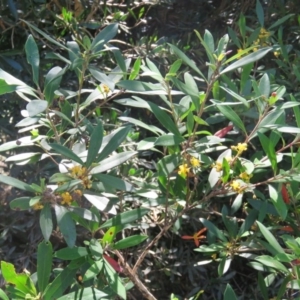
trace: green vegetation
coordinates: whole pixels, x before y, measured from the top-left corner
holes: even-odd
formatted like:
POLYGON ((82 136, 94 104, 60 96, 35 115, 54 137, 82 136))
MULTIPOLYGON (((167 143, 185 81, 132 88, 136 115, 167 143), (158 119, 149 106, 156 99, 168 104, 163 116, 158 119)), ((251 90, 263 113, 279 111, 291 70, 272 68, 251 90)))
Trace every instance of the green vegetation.
MULTIPOLYGON (((17 130, 15 138, 0 144, 0 151, 12 167, 0 176, 1 185, 12 187, 11 199, 2 199, 0 250, 2 285, 0 299, 226 299, 300 299, 300 227, 299 184, 300 154, 299 150, 300 118, 298 85, 300 81, 299 56, 300 17, 292 10, 294 1, 278 1, 263 3, 258 0, 245 10, 242 2, 216 11, 216 17, 231 19, 232 23, 224 32, 215 29, 193 30, 180 36, 162 36, 159 30, 141 38, 142 31, 131 37, 130 21, 136 27, 164 4, 144 3, 123 5, 96 1, 85 6, 83 1, 74 1, 74 6, 58 6, 59 1, 34 3, 27 16, 20 18, 12 0, 7 7, 14 19, 14 28, 26 28, 19 35, 26 62, 19 57, 17 52, 1 51, 0 93, 6 106, 1 112, 17 130), (9 101, 17 96, 18 108, 9 101), (243 13, 231 15, 231 8, 243 13), (59 11, 50 10, 53 3, 59 11), (9 252, 8 243, 14 246, 9 252)), ((5 33, 1 41, 9 49, 5 33)), ((198 1, 209 6, 214 2, 198 1)))

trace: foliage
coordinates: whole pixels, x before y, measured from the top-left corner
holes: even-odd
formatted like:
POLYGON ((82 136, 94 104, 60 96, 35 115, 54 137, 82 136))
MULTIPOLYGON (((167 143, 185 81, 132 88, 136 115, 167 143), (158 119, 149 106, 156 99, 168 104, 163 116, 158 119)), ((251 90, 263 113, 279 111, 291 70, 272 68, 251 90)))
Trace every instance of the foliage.
POLYGON ((0 151, 8 154, 6 161, 22 167, 33 166, 41 171, 33 177, 0 175, 0 182, 21 192, 8 204, 12 210, 34 212, 38 217, 39 235, 35 268, 21 272, 10 262, 1 259, 1 273, 7 285, 0 293, 1 299, 129 299, 133 288, 145 299, 158 299, 155 290, 158 279, 147 279, 148 273, 162 270, 170 282, 177 283, 183 274, 188 274, 189 286, 183 291, 175 287, 167 291, 170 299, 190 298, 217 299, 253 299, 253 294, 266 298, 284 299, 294 297, 300 288, 299 279, 300 242, 298 237, 300 220, 298 203, 300 114, 297 93, 293 96, 293 87, 287 85, 293 69, 297 74, 292 59, 293 48, 283 40, 283 26, 294 16, 290 13, 266 27, 263 5, 257 0, 255 9, 258 28, 246 26, 247 18, 242 14, 237 21, 238 31, 231 30, 216 40, 209 30, 194 33, 205 54, 206 66, 202 69, 190 58, 189 54, 173 43, 163 43, 151 55, 127 58, 118 46, 117 33, 123 31, 121 13, 114 18, 93 37, 84 30, 67 8, 63 9, 56 28, 63 35, 70 30, 72 38, 65 44, 28 21, 22 19, 22 24, 31 32, 24 42, 27 64, 32 77, 28 83, 0 68, 0 94, 17 94, 27 105, 21 112, 22 119, 15 124, 21 137, 1 144, 0 151), (250 271, 254 279, 242 293, 235 282, 241 283, 240 274, 246 277, 250 271), (40 41, 59 51, 47 52, 47 63, 41 58, 40 41), (270 67, 275 64, 283 67, 279 74, 270 67), (288 120, 290 109, 296 117, 293 123, 288 120), (169 264, 173 249, 177 264, 169 264), (64 239, 59 245, 55 243, 55 234, 64 239), (70 86, 65 83, 67 79, 77 82, 70 86), (232 54, 232 42, 239 49, 232 54))

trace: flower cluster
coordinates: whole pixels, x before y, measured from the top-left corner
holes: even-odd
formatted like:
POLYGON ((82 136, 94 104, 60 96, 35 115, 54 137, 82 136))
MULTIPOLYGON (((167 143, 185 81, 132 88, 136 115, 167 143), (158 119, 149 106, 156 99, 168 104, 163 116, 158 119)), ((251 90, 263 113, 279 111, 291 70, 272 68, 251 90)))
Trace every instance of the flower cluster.
POLYGON ((39 202, 35 203, 32 207, 32 209, 36 210, 40 210, 43 209, 44 205, 42 203, 39 202))
POLYGON ((91 188, 92 184, 92 182, 89 177, 87 168, 85 167, 79 166, 81 165, 75 165, 77 166, 73 166, 70 170, 70 173, 71 177, 82 180, 82 185, 83 183, 84 188, 88 189, 91 188))
POLYGON ((232 190, 240 194, 244 192, 245 188, 246 187, 244 187, 240 184, 242 183, 236 180, 234 180, 230 183, 230 188, 231 186, 232 190))
POLYGON ((80 200, 82 195, 82 191, 80 190, 76 190, 72 192, 63 192, 61 195, 61 205, 71 206, 72 201, 78 201, 80 200))
POLYGON ((191 167, 197 169, 195 168, 199 168, 201 164, 199 159, 196 158, 192 156, 190 156, 189 161, 189 165, 186 163, 183 164, 179 166, 178 174, 184 177, 188 176, 190 173, 190 171, 191 167))
POLYGON ((179 166, 178 174, 182 176, 182 177, 186 177, 188 175, 190 168, 189 169, 188 164, 184 164, 179 166))
POLYGON ((261 28, 258 37, 258 39, 253 42, 254 47, 253 51, 257 51, 259 46, 265 47, 268 46, 268 42, 267 42, 271 34, 271 33, 264 28, 261 28))
POLYGON ((241 155, 243 152, 247 150, 247 144, 245 143, 238 143, 238 145, 236 146, 231 146, 231 149, 237 152, 237 155, 241 155))
POLYGON ((244 182, 249 183, 251 178, 252 178, 253 175, 251 174, 246 173, 248 172, 242 172, 239 176, 244 182))

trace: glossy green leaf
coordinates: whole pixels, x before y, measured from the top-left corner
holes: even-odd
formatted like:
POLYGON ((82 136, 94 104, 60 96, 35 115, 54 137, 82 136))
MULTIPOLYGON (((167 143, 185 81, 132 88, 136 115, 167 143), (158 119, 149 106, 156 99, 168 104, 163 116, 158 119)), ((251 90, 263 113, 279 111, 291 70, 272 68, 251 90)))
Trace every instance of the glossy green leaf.
POLYGON ((223 300, 238 300, 238 299, 234 291, 230 285, 231 284, 227 284, 224 292, 224 296, 223 300))
POLYGON ((96 53, 103 49, 105 44, 113 38, 114 38, 117 33, 118 29, 118 24, 110 24, 107 26, 102 30, 100 32, 93 40, 93 41, 91 45, 91 51, 94 53, 96 53))
POLYGON ((135 62, 132 68, 129 78, 129 80, 133 80, 136 79, 136 78, 139 74, 141 63, 141 59, 142 58, 138 57, 135 62))
POLYGON ((269 30, 270 30, 280 25, 293 16, 295 15, 293 14, 289 14, 287 15, 286 15, 283 17, 277 20, 273 23, 272 24, 268 29, 269 30))
POLYGON ((200 218, 200 220, 210 233, 216 236, 216 237, 224 242, 227 242, 227 239, 223 233, 211 222, 203 218, 200 218))
POLYGON ((107 197, 95 195, 96 194, 90 194, 86 192, 83 195, 89 202, 99 210, 102 211, 116 215, 117 213, 116 209, 115 207, 107 197))
POLYGON ((58 90, 59 87, 63 76, 67 69, 67 68, 62 69, 61 67, 56 66, 49 70, 45 78, 44 93, 45 98, 49 104, 49 105, 53 102, 55 94, 55 91, 58 90))
POLYGON ((70 212, 70 214, 71 212, 73 216, 74 215, 78 216, 83 219, 95 222, 99 222, 98 216, 94 213, 91 210, 80 207, 70 207, 68 208, 70 212))
POLYGON ((66 147, 62 145, 54 143, 49 144, 49 146, 57 152, 65 157, 74 161, 82 165, 84 164, 80 157, 77 156, 73 151, 66 147))
POLYGON ((265 73, 260 80, 258 85, 261 96, 263 96, 265 99, 269 97, 270 93, 270 82, 269 77, 267 73, 265 73))
POLYGON ((95 174, 92 176, 98 179, 98 180, 106 186, 110 186, 109 187, 114 189, 115 190, 119 190, 131 192, 134 192, 135 190, 134 186, 130 183, 117 177, 106 174, 95 174))
POLYGON ((97 156, 101 146, 103 137, 103 127, 101 121, 94 129, 92 134, 91 134, 89 147, 88 150, 87 159, 85 164, 88 169, 92 163, 93 163, 97 156))
POLYGON ((141 218, 149 212, 149 209, 145 208, 136 208, 138 209, 133 209, 129 211, 121 213, 113 217, 100 226, 100 228, 105 228, 115 226, 122 226, 133 222, 141 218))
POLYGON ((211 101, 217 106, 217 107, 219 111, 237 127, 243 131, 245 133, 247 132, 243 122, 235 111, 228 105, 222 105, 220 101, 214 100, 211 101))
POLYGON ((69 246, 68 248, 64 248, 59 250, 54 253, 54 257, 64 260, 75 260, 81 257, 88 256, 89 254, 86 247, 75 247, 70 249, 69 246))
POLYGON ((270 47, 266 48, 260 49, 244 57, 233 63, 226 68, 220 72, 220 74, 224 74, 228 72, 232 71, 238 68, 246 65, 256 61, 260 59, 273 49, 272 47, 270 47))
POLYGON ((56 299, 61 296, 62 296, 65 291, 71 284, 75 279, 75 275, 77 271, 77 268, 70 268, 68 265, 67 267, 63 269, 61 273, 58 274, 55 278, 52 283, 49 284, 44 292, 43 300, 51 300, 56 299))
POLYGON ((33 79, 33 80, 37 87, 38 85, 39 87, 39 66, 40 62, 39 51, 36 43, 32 35, 30 34, 27 39, 25 45, 25 49, 27 61, 31 66, 32 67, 33 79))
POLYGON ((5 300, 10 300, 3 290, 0 288, 0 299, 5 300))
POLYGON ((270 248, 272 256, 273 255, 275 255, 279 253, 284 253, 284 251, 276 239, 273 235, 263 224, 258 221, 256 221, 257 224, 261 232, 265 238, 268 242, 271 248, 270 248))
POLYGON ((8 93, 14 92, 18 89, 18 85, 9 84, 8 85, 4 79, 0 79, 0 95, 2 95, 8 93))
POLYGON ((250 105, 246 99, 233 91, 231 89, 221 86, 220 87, 220 88, 227 92, 230 95, 234 98, 241 102, 242 103, 247 107, 251 106, 250 105))
POLYGON ((92 238, 90 242, 89 249, 91 254, 94 258, 94 260, 101 260, 103 256, 103 249, 100 242, 96 239, 92 238))
POLYGON ((96 278, 103 268, 104 263, 103 259, 101 259, 94 261, 94 262, 86 271, 83 277, 83 280, 84 282, 94 278, 96 278))
POLYGON ((104 261, 104 268, 106 277, 110 284, 110 286, 117 295, 121 298, 125 300, 126 300, 126 290, 122 282, 117 273, 112 267, 105 259, 104 261))
POLYGON ((269 139, 262 133, 261 132, 257 132, 257 134, 258 136, 263 149, 268 157, 271 163, 274 174, 277 172, 277 161, 275 149, 273 142, 269 139))
POLYGON ((21 198, 16 198, 12 200, 9 204, 11 209, 20 210, 27 210, 31 208, 30 203, 31 197, 19 197, 21 198))
POLYGON ((52 248, 52 244, 49 242, 43 241, 38 245, 37 260, 37 268, 38 284, 39 292, 43 293, 47 286, 49 282, 50 277, 52 268, 52 253, 53 249, 52 248))
POLYGON ((104 246, 108 244, 109 246, 112 243, 116 235, 118 230, 121 227, 115 226, 113 226, 109 228, 104 235, 102 239, 102 245, 104 246))
POLYGON ((275 259, 271 256, 267 255, 262 255, 255 258, 255 260, 259 262, 268 267, 274 268, 275 269, 284 273, 288 273, 289 272, 287 268, 281 263, 275 259))
POLYGON ((168 74, 167 73, 166 78, 167 80, 169 76, 177 76, 177 73, 180 68, 182 64, 182 59, 179 59, 175 61, 170 67, 168 74))
POLYGON ((46 242, 48 242, 52 233, 53 227, 52 216, 51 207, 49 203, 46 203, 41 211, 39 221, 41 230, 44 238, 46 242))
POLYGON ((179 58, 187 65, 191 68, 197 73, 205 80, 206 80, 205 77, 198 67, 196 66, 195 62, 190 59, 180 50, 174 45, 170 44, 168 44, 170 47, 179 58))
POLYGON ((258 285, 262 296, 264 300, 268 300, 269 299, 268 295, 268 291, 262 275, 259 271, 258 273, 258 285))
POLYGON ((107 158, 101 161, 99 165, 95 167, 91 170, 90 174, 96 174, 104 172, 117 166, 125 162, 138 153, 137 151, 125 151, 127 152, 123 152, 110 156, 107 158))
POLYGON ((259 23, 261 27, 264 27, 264 11, 262 6, 259 0, 256 0, 256 13, 259 23))
POLYGON ((70 248, 74 247, 76 239, 76 229, 75 224, 71 217, 71 215, 68 210, 64 207, 62 206, 56 205, 54 206, 57 222, 60 230, 67 244, 70 248))
POLYGON ((48 102, 44 100, 33 100, 27 104, 26 109, 28 112, 29 117, 33 117, 43 112, 47 109, 48 105, 48 102))
POLYGON ((131 129, 131 126, 124 126, 126 127, 122 127, 115 131, 111 135, 110 140, 103 149, 99 155, 96 160, 96 162, 100 162, 118 148, 121 144, 126 138, 128 134, 131 129))
POLYGON ((109 299, 110 297, 111 296, 93 287, 86 287, 78 291, 72 292, 65 295, 61 297, 57 298, 57 300, 86 300, 105 299, 109 299))
POLYGON ((19 189, 24 190, 28 192, 35 192, 35 189, 33 188, 29 185, 24 182, 21 181, 12 177, 3 175, 0 175, 0 182, 1 182, 8 185, 12 186, 19 189))
POLYGON ((268 186, 269 190, 269 195, 272 202, 278 213, 282 219, 283 220, 285 220, 287 216, 288 210, 288 209, 282 198, 282 196, 273 186, 269 184, 268 186))
POLYGON ((131 236, 116 242, 112 247, 114 248, 112 249, 118 249, 116 250, 124 249, 128 248, 133 247, 141 243, 147 239, 148 237, 149 236, 141 235, 135 235, 131 236))
POLYGON ((24 293, 29 294, 32 296, 36 296, 37 292, 33 282, 32 281, 29 275, 24 273, 18 274, 16 273, 14 265, 1 260, 1 272, 4 279, 7 283, 12 284, 19 290, 23 292, 24 293))
POLYGON ((220 277, 224 275, 229 269, 232 261, 232 259, 233 258, 224 256, 221 260, 221 261, 218 267, 218 274, 220 277))

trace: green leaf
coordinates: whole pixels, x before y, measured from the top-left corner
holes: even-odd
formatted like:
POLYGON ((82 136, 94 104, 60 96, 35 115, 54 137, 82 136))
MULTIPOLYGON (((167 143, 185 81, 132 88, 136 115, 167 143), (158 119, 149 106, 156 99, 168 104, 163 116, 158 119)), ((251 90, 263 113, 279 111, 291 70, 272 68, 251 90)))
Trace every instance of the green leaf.
POLYGON ((110 24, 107 26, 102 30, 100 32, 94 39, 91 45, 91 51, 94 53, 96 53, 103 49, 105 44, 113 38, 114 38, 117 33, 118 29, 118 24, 110 24))
POLYGON ((117 273, 105 259, 104 262, 104 268, 106 277, 110 285, 110 286, 117 295, 126 300, 126 290, 122 282, 117 273))
POLYGON ((33 76, 33 80, 37 87, 38 85, 39 87, 39 66, 40 62, 39 51, 36 43, 32 35, 30 34, 27 39, 27 40, 25 44, 25 49, 27 60, 27 61, 32 67, 33 76))
POLYGON ((68 158, 80 164, 80 165, 84 165, 84 164, 80 157, 77 156, 73 151, 66 147, 62 145, 54 143, 52 143, 48 145, 60 154, 67 158, 68 158))
POLYGON ((282 198, 282 197, 281 193, 278 193, 278 192, 273 186, 269 184, 268 186, 269 190, 269 195, 271 199, 273 204, 283 221, 284 220, 286 219, 288 211, 288 209, 282 198))
MULTIPOLYGON (((86 300, 105 299, 109 299, 110 297, 111 296, 93 287, 86 287, 78 291, 72 292, 65 295, 61 297, 57 298, 57 300, 84 300, 82 299, 86 300)), ((100 272, 99 270, 98 274, 100 272)))
POLYGON ((256 13, 259 23, 262 26, 260 27, 264 27, 264 11, 262 6, 259 0, 256 0, 256 13))
POLYGON ((54 206, 54 207, 57 220, 59 228, 67 244, 70 248, 74 247, 76 239, 76 229, 74 221, 73 221, 69 212, 65 207, 57 205, 54 206))
POLYGON ((258 284, 261 294, 263 298, 263 300, 267 300, 269 299, 268 295, 268 291, 262 275, 259 271, 258 274, 258 284))
POLYGON ((134 235, 129 237, 128 237, 117 242, 111 247, 114 249, 118 249, 116 250, 124 249, 128 248, 133 247, 141 243, 147 239, 149 237, 145 235, 134 235))
POLYGON ((198 67, 196 66, 195 62, 191 60, 180 50, 174 45, 170 44, 168 44, 170 47, 174 52, 182 61, 196 72, 206 81, 207 81, 205 77, 198 67))
POLYGON ((29 185, 19 180, 12 177, 7 176, 3 175, 0 175, 0 182, 1 182, 8 185, 12 186, 19 189, 24 190, 28 192, 35 192, 35 189, 33 188, 29 185))
POLYGON ((238 299, 234 291, 230 285, 231 284, 227 284, 226 287, 225 291, 224 292, 224 296, 223 300, 238 300, 238 299))
POLYGON ((52 248, 52 244, 49 242, 43 241, 39 244, 38 248, 37 257, 37 272, 38 282, 39 292, 43 293, 47 286, 49 282, 50 277, 52 268, 52 253, 53 249, 52 248))
POLYGON ((272 255, 275 255, 279 253, 284 253, 284 251, 280 245, 277 241, 276 239, 272 234, 263 224, 258 221, 256 221, 257 224, 261 232, 265 238, 268 242, 271 248, 269 249, 272 251, 270 251, 272 255))
POLYGON ((53 228, 52 215, 51 211, 51 207, 49 203, 46 203, 41 211, 39 221, 41 230, 44 238, 46 242, 48 242, 52 233, 53 228))
POLYGON ((228 72, 232 71, 238 68, 246 65, 256 61, 260 59, 273 49, 272 47, 267 47, 269 48, 263 48, 256 51, 242 58, 230 65, 226 68, 220 72, 220 74, 224 74, 228 72))
POLYGON ((274 174, 277 172, 277 160, 276 155, 275 148, 273 144, 272 140, 268 139, 263 133, 259 132, 257 132, 257 134, 258 136, 263 149, 268 157, 271 163, 274 174))
POLYGON ((6 295, 4 291, 0 288, 0 299, 5 300, 9 300, 8 296, 6 295))
POLYGON ((62 296, 64 292, 71 284, 75 279, 75 275, 78 269, 76 268, 71 268, 68 266, 62 270, 62 272, 57 275, 53 281, 53 282, 48 285, 44 293, 44 295, 43 299, 46 300, 51 300, 56 299, 61 296, 62 296))
MULTIPOLYGON (((120 146, 121 144, 126 138, 128 134, 131 129, 131 126, 124 126, 126 127, 122 127, 115 131, 110 135, 110 139, 109 141, 99 155, 96 160, 96 162, 100 162, 101 161, 108 156, 120 146)), ((102 131, 102 135, 103 137, 103 133, 102 131)))
POLYGON ((265 99, 269 97, 270 93, 270 82, 269 77, 267 73, 265 73, 262 77, 259 82, 259 89, 261 96, 264 96, 265 98, 265 99))
POLYGON ((221 261, 218 267, 218 274, 220 277, 224 275, 229 269, 232 261, 232 258, 229 256, 224 256, 221 260, 221 261))
POLYGON ((89 168, 96 158, 101 147, 103 136, 103 127, 101 121, 94 129, 92 134, 91 134, 89 147, 88 150, 87 159, 85 164, 87 168, 89 168))
POLYGON ((92 238, 90 242, 89 249, 91 254, 94 258, 94 260, 101 260, 103 256, 103 249, 100 242, 96 239, 92 238))
POLYGON ((117 226, 113 226, 111 227, 110 227, 104 235, 102 239, 102 245, 105 246, 108 244, 108 245, 112 244, 113 241, 117 233, 117 231, 121 228, 117 226))
POLYGON ((145 208, 136 208, 138 209, 133 209, 130 211, 124 212, 117 215, 108 220, 103 224, 99 227, 101 228, 105 228, 115 226, 122 226, 133 222, 141 218, 149 212, 149 209, 145 208))
POLYGON ((84 257, 89 255, 89 254, 86 247, 75 247, 70 249, 69 246, 68 248, 64 248, 59 250, 54 253, 54 257, 64 260, 75 260, 81 257, 84 257))
POLYGON ((48 102, 44 100, 33 100, 27 104, 26 109, 28 112, 29 117, 33 117, 43 112, 47 109, 48 105, 48 102))
MULTIPOLYGON (((96 278, 103 268, 104 263, 103 259, 99 260, 96 260, 87 270, 84 275, 83 280, 84 282, 94 278, 96 278)), ((94 300, 94 299, 95 298, 91 299, 94 300)))
POLYGON ((200 220, 207 229, 210 232, 214 235, 219 239, 223 241, 223 242, 227 242, 227 239, 223 233, 211 222, 203 218, 200 218, 200 220))
POLYGON ((9 204, 11 209, 20 210, 27 210, 31 208, 30 203, 31 197, 19 197, 21 198, 16 198, 12 200, 9 204))
POLYGON ((182 64, 182 59, 179 59, 175 61, 170 67, 168 74, 166 76, 166 80, 168 80, 168 77, 171 76, 177 76, 177 73, 180 68, 182 64))
POLYGON ((273 268, 280 271, 284 273, 289 273, 288 269, 281 263, 272 257, 267 255, 262 255, 257 257, 256 256, 255 260, 261 263, 265 266, 273 268))
POLYGON ((95 174, 92 176, 98 179, 98 180, 106 186, 108 186, 114 190, 120 190, 130 192, 134 192, 135 190, 134 186, 126 181, 123 180, 118 177, 113 176, 105 174, 95 174))
POLYGON ((136 151, 129 151, 125 152, 122 152, 115 155, 113 155, 101 161, 100 165, 97 166, 91 170, 90 174, 94 174, 101 173, 108 170, 113 168, 123 163, 139 152, 136 151))
POLYGON ((45 78, 44 91, 43 90, 45 98, 49 104, 50 105, 53 101, 55 95, 55 91, 59 88, 62 77, 66 71, 68 69, 66 68, 62 69, 61 67, 55 66, 57 67, 53 67, 47 74, 45 78))
POLYGON ((24 293, 29 294, 32 296, 36 296, 37 292, 33 282, 32 281, 29 275, 24 273, 18 274, 15 271, 13 264, 8 263, 4 261, 1 261, 1 272, 4 279, 7 283, 12 284, 13 284, 16 288, 24 293))
POLYGON ((133 80, 136 79, 136 78, 139 74, 141 63, 141 59, 142 58, 138 57, 135 62, 132 68, 129 78, 129 80, 133 80))
POLYGON ((290 14, 286 15, 283 17, 275 21, 268 29, 269 30, 270 30, 280 25, 286 21, 286 20, 295 15, 296 14, 290 14))
POLYGON ((2 95, 8 93, 15 92, 18 88, 19 86, 17 85, 9 84, 8 85, 4 79, 0 79, 0 95, 2 95))
POLYGON ((217 107, 220 112, 228 119, 233 122, 234 125, 239 128, 246 134, 247 132, 243 122, 234 110, 228 105, 223 105, 221 104, 222 102, 215 100, 211 100, 217 107))
POLYGON ((233 91, 232 90, 222 86, 220 86, 220 88, 227 92, 230 95, 242 103, 247 107, 248 107, 249 109, 250 105, 246 99, 233 91))

